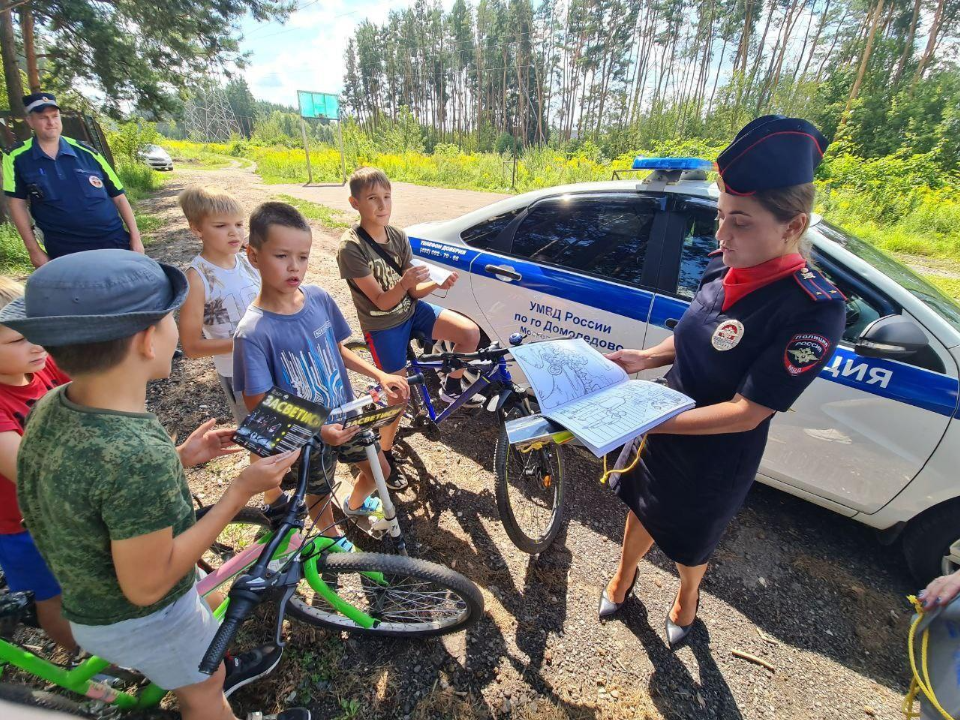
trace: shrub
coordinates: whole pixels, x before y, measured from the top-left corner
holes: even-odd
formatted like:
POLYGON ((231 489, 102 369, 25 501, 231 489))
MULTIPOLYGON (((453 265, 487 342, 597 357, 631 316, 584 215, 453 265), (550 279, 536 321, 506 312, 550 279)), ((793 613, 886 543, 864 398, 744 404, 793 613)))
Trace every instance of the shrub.
POLYGON ((119 125, 116 131, 107 132, 107 139, 115 158, 118 163, 124 162, 135 163, 139 161, 137 155, 146 145, 159 143, 161 137, 157 131, 155 123, 134 119, 119 125))

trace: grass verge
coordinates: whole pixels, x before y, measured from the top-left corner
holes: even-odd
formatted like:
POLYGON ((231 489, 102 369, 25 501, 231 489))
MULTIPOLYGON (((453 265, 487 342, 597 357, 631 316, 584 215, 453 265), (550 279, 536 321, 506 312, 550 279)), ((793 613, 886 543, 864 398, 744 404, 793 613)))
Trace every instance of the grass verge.
POLYGON ((351 227, 353 223, 346 219, 346 214, 323 205, 284 194, 280 194, 278 199, 293 206, 301 212, 306 218, 320 221, 325 226, 331 228, 346 228, 351 227))

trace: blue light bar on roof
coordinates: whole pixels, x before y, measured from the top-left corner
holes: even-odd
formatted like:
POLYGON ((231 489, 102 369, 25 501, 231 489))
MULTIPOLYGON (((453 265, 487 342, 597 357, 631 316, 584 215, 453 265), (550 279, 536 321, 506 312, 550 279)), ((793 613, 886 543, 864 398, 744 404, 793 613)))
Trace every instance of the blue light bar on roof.
POLYGON ((668 158, 645 158, 638 155, 633 162, 632 169, 637 170, 645 169, 656 170, 679 170, 683 171, 694 170, 708 171, 713 169, 714 165, 711 161, 692 157, 668 158))

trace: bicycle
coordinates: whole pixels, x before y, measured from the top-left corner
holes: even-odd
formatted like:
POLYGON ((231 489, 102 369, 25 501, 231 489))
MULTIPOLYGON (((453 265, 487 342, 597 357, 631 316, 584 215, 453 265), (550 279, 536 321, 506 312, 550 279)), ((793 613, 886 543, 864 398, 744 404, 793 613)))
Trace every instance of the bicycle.
MULTIPOLYGON (((537 443, 512 444, 507 431, 511 423, 528 418, 540 418, 536 399, 513 382, 506 360, 511 351, 495 342, 472 353, 459 353, 446 350, 417 356, 411 341, 406 369, 409 376, 422 376, 425 371, 431 371, 440 376, 463 368, 472 374, 469 383, 455 402, 438 412, 424 383, 417 383, 417 394, 412 391, 405 415, 407 431, 421 431, 430 435, 446 420, 477 394, 485 397, 484 407, 498 416, 499 432, 494 455, 495 492, 499 516, 509 537, 519 549, 530 554, 541 553, 551 545, 562 525, 565 489, 561 443, 570 440, 569 434, 553 433, 537 443)), ((369 349, 363 341, 349 341, 346 348, 370 357, 369 349)), ((508 339, 512 347, 521 344, 526 336, 516 332, 508 339)))
MULTIPOLYGON (((484 611, 483 597, 476 585, 455 571, 431 562, 399 555, 342 552, 335 539, 317 534, 316 524, 305 530, 306 505, 304 501, 312 453, 320 443, 315 436, 302 449, 296 491, 283 508, 268 513, 256 507, 242 508, 197 565, 207 574, 198 581, 197 590, 206 598, 232 582, 228 598, 219 604, 214 614, 222 623, 199 668, 212 675, 242 621, 266 598, 278 603, 275 643, 283 647, 282 626, 287 612, 299 621, 333 630, 380 636, 425 637, 460 631, 475 623, 484 611)), ((2 619, 6 621, 0 627, 0 677, 5 666, 14 666, 42 680, 85 697, 84 705, 62 696, 13 685, 0 685, 0 696, 41 707, 87 716, 91 713, 138 710, 156 707, 167 691, 126 670, 112 668, 109 662, 94 655, 68 669, 13 641, 12 629, 22 622, 31 620, 32 599, 29 593, 9 593, 2 619)), ((200 519, 210 507, 196 510, 200 519)))

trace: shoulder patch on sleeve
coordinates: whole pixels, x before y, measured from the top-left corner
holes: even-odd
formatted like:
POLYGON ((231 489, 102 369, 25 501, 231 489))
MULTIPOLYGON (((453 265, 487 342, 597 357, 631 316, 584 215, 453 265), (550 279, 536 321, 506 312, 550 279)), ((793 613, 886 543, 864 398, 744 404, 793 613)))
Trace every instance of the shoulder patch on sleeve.
POLYGON ((800 333, 794 335, 787 344, 783 358, 785 368, 790 375, 797 376, 817 366, 829 352, 831 345, 830 341, 823 335, 816 333, 800 333))
POLYGON ((806 265, 794 273, 793 277, 804 292, 815 302, 825 302, 839 299, 846 300, 845 296, 828 280, 818 270, 806 265))

